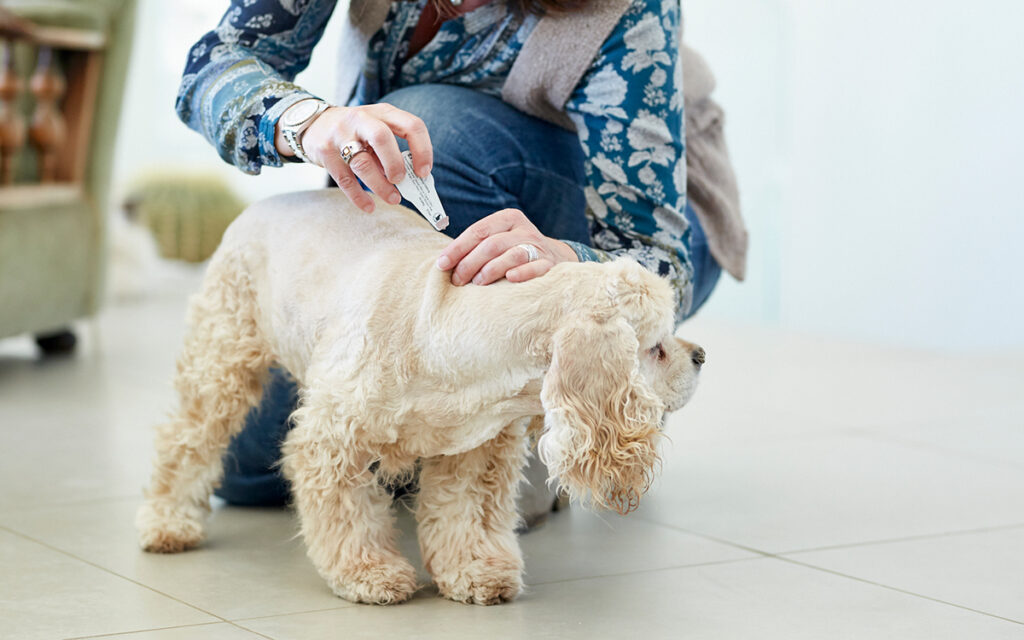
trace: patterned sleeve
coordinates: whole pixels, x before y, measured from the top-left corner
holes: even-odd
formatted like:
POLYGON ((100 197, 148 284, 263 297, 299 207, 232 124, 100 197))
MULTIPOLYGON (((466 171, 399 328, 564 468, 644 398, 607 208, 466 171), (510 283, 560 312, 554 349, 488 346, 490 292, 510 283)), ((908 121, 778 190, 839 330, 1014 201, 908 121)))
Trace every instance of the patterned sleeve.
POLYGON ((676 294, 676 322, 687 316, 692 302, 692 268, 689 256, 689 226, 683 213, 686 205, 686 173, 681 64, 678 57, 679 45, 680 8, 678 0, 634 0, 603 46, 566 105, 566 111, 576 126, 585 156, 586 198, 591 218, 592 247, 570 243, 581 260, 607 260, 626 254, 652 271, 668 278, 676 294))
POLYGON ((176 110, 180 119, 212 143, 223 160, 250 174, 258 174, 263 165, 280 166, 283 160, 274 147, 274 134, 277 121, 284 110, 295 102, 313 96, 291 82, 308 64, 312 48, 319 41, 337 0, 232 0, 228 10, 217 27, 203 36, 190 50, 176 102, 176 110))

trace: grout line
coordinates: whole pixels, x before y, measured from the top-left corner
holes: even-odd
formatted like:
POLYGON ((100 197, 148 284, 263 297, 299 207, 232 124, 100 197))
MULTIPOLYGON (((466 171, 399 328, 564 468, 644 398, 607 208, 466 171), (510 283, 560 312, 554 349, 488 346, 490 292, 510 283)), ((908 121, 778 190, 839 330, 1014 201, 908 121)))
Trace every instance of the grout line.
POLYGON ((1014 523, 1016 524, 1000 525, 970 529, 948 531, 932 534, 923 534, 894 538, 873 540, 863 542, 840 544, 781 551, 771 554, 776 556, 791 555, 804 553, 862 547, 932 539, 1010 530, 1024 527, 1024 523, 1014 523))
POLYGON ((768 557, 776 557, 795 554, 829 550, 834 550, 929 539, 1016 529, 1024 527, 1024 523, 1016 523, 971 529, 947 531, 930 534, 923 534, 901 537, 881 539, 816 547, 801 548, 774 552, 766 551, 747 546, 709 534, 679 526, 651 520, 638 513, 637 517, 645 522, 673 529, 747 551, 768 557))
MULTIPOLYGON (((867 584, 976 613, 982 615, 1021 625, 1024 625, 1024 621, 1017 620, 944 600, 934 597, 848 574, 800 561, 777 553, 766 552, 710 535, 671 525, 660 523, 655 523, 734 547, 752 552, 773 559, 867 584)), ((1012 529, 1024 526, 1020 524, 981 529, 960 531, 875 542, 861 543, 831 547, 836 549, 892 542, 969 534, 979 532, 1012 529)))
MULTIPOLYGON (((218 619, 212 622, 148 629, 103 634, 91 636, 84 636, 80 638, 93 638, 114 635, 121 635, 159 630, 203 626, 225 623, 268 640, 275 640, 259 632, 241 625, 236 622, 206 610, 145 584, 61 549, 0 524, 0 529, 61 554, 84 563, 114 576, 132 583, 198 611, 218 619)), ((239 619, 245 620, 276 617, 298 613, 309 613, 306 611, 300 612, 288 612, 253 618, 239 619)), ((355 605, 344 605, 330 609, 317 610, 322 611, 348 608, 355 605)))
POLYGON ((96 634, 84 636, 77 636, 65 638, 62 640, 86 640, 96 638, 106 638, 106 637, 127 635, 139 633, 144 633, 176 629, 182 629, 223 624, 220 622, 208 622, 206 623, 200 623, 184 625, 178 625, 166 627, 150 628, 117 632, 96 634))
POLYGON ((286 616, 307 614, 348 609, 358 606, 356 604, 346 601, 345 604, 336 607, 324 608, 312 610, 298 611, 258 616, 239 618, 232 621, 233 623, 253 621, 286 616))
POLYGON ((673 566, 605 574, 552 580, 541 582, 527 582, 523 585, 528 588, 579 581, 620 577, 653 573, 674 570, 695 568, 754 561, 764 559, 759 557, 748 558, 734 558, 730 559, 689 564, 677 565, 673 566))
POLYGON ((934 597, 863 578, 803 562, 790 558, 776 556, 778 560, 810 569, 826 573, 893 591, 961 609, 982 615, 1002 620, 1024 626, 1024 621, 1017 620, 934 597))
POLYGON ((231 621, 227 623, 234 627, 247 632, 268 640, 275 640, 271 637, 259 632, 231 621))
POLYGON ((637 514, 637 518, 647 523, 667 528, 696 536, 758 555, 768 557, 774 557, 773 553, 747 546, 728 540, 675 525, 652 520, 643 514, 637 514))
POLYGON ((200 612, 215 618, 221 622, 231 622, 225 618, 194 605, 129 577, 120 574, 112 570, 45 542, 4 526, 0 524, 0 530, 6 531, 14 535, 86 564, 109 574, 127 581, 200 612))

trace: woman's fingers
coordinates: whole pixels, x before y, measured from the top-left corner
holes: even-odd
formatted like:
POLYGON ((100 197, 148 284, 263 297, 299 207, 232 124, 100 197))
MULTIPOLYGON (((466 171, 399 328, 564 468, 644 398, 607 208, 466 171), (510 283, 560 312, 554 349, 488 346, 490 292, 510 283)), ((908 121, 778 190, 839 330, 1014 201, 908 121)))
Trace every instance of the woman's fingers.
POLYGON ((372 212, 374 208, 374 203, 371 197, 361 186, 352 170, 342 159, 340 155, 328 155, 321 158, 324 166, 338 185, 341 190, 356 206, 365 211, 372 212))
MULTIPOLYGON (((344 145, 355 140, 360 141, 376 155, 377 160, 382 168, 387 181, 393 184, 400 183, 405 176, 405 166, 394 133, 385 123, 366 112, 361 112, 360 117, 355 120, 354 139, 339 142, 344 145)), ((363 159, 361 168, 368 172, 374 166, 374 162, 363 159)), ((355 164, 356 160, 366 154, 360 154, 352 158, 351 164, 355 164)), ((356 174, 364 177, 357 168, 356 174)), ((381 197, 386 196, 374 189, 381 197)))
POLYGON ((509 270, 504 274, 506 279, 511 282, 523 282, 546 274, 555 264, 546 259, 540 259, 534 261, 525 263, 509 270))
MULTIPOLYGON (((549 249, 552 240, 543 236, 521 211, 514 209, 506 209, 486 217, 473 224, 446 248, 438 262, 438 266, 443 268, 443 259, 449 260, 449 265, 453 266, 452 283, 458 286, 471 281, 480 285, 485 285, 505 277, 508 271, 530 263, 545 262, 544 273, 558 260, 558 256, 549 249), (522 245, 529 245, 535 250, 531 252, 522 245)), ((540 271, 534 268, 520 272, 523 276, 540 271)))
MULTIPOLYGON (((513 238, 507 232, 489 236, 483 240, 459 261, 452 275, 452 283, 458 286, 472 281, 478 284, 484 284, 477 280, 484 266, 508 251, 515 242, 513 238)), ((505 274, 501 273, 495 279, 505 274)))
MULTIPOLYGON (((463 263, 466 256, 489 238, 497 234, 509 231, 513 226, 517 213, 525 219, 523 213, 514 209, 505 209, 485 217, 472 224, 450 243, 443 251, 437 262, 439 269, 448 270, 458 265, 452 277, 454 283, 461 284, 470 281, 481 265, 477 264, 475 269, 470 272, 472 265, 463 263)), ((493 247, 495 253, 491 257, 503 252, 504 248, 493 247)))
POLYGON ((375 193, 390 204, 398 204, 401 200, 401 196, 397 188, 388 180, 377 156, 372 148, 367 147, 365 151, 359 153, 352 157, 348 165, 352 172, 358 177, 375 193))
POLYGON ((574 250, 564 242, 544 236, 522 211, 515 209, 505 209, 478 220, 450 243, 443 251, 436 264, 441 270, 452 270, 451 281, 456 287, 471 282, 480 285, 487 285, 504 277, 513 282, 521 282, 546 274, 556 263, 579 260, 574 250))
MULTIPOLYGON (((472 278, 473 283, 479 285, 486 285, 509 276, 515 269, 524 267, 528 265, 546 265, 543 271, 545 272, 553 266, 551 262, 543 257, 530 262, 531 254, 522 246, 529 243, 518 243, 512 245, 499 255, 486 262, 472 278)), ((515 242, 516 237, 504 238, 504 243, 515 242)), ((503 236, 514 236, 514 234, 508 233, 503 236)))
POLYGON ((374 112, 381 121, 388 125, 394 134, 406 140, 413 159, 414 171, 419 177, 424 178, 429 174, 432 168, 433 160, 432 145, 426 125, 421 119, 413 114, 403 111, 392 105, 382 103, 373 105, 374 112))
POLYGON ((314 122, 303 135, 303 144, 310 158, 327 169, 343 191, 354 204, 367 211, 373 211, 373 200, 363 190, 358 180, 384 200, 396 204, 402 200, 395 185, 405 177, 405 165, 395 135, 408 139, 413 155, 415 171, 424 176, 429 172, 432 162, 432 149, 426 127, 420 118, 388 104, 374 104, 358 107, 331 107, 314 122), (340 158, 341 151, 348 143, 361 143, 367 150, 354 155, 348 165, 340 158))

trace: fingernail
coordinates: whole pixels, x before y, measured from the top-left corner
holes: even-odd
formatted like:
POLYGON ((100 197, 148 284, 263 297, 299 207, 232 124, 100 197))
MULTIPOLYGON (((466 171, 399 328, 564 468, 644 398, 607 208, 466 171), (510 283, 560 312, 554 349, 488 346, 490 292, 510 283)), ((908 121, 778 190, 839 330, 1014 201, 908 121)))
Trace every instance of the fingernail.
POLYGON ((457 273, 453 273, 451 280, 454 285, 459 287, 462 283, 462 279, 457 273))
POLYGON ((430 174, 431 170, 431 167, 432 166, 428 165, 424 167, 416 174, 418 174, 420 178, 425 178, 430 174))
POLYGON ((392 204, 399 204, 401 201, 401 195, 397 193, 396 193, 389 195, 388 201, 392 204))
POLYGON ((437 261, 437 266, 440 270, 445 271, 451 268, 451 261, 448 256, 442 255, 437 261))
POLYGON ((483 278, 481 274, 477 274, 473 279, 473 283, 477 285, 481 285, 483 278))

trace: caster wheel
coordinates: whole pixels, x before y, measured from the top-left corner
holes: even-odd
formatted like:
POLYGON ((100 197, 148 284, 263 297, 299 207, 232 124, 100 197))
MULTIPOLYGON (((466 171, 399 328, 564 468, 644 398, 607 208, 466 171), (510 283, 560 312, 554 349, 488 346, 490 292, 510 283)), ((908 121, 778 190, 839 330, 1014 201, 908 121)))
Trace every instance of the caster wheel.
POLYGON ((72 331, 66 329, 50 333, 37 335, 35 341, 45 357, 71 354, 74 350, 78 340, 72 331))

